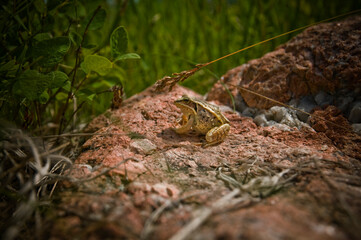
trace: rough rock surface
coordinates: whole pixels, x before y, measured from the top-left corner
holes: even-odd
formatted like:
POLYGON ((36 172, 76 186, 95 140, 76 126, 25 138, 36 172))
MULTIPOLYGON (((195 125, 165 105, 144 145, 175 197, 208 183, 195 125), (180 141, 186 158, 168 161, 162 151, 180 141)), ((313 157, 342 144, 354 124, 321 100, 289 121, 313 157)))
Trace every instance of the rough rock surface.
MULTIPOLYGON (((361 82, 361 16, 354 16, 343 21, 320 24, 309 28, 272 52, 267 54, 261 58, 249 61, 248 63, 230 70, 222 78, 236 100, 236 108, 242 112, 246 106, 266 109, 275 105, 274 103, 251 93, 239 90, 238 86, 252 90, 260 94, 284 103, 289 103, 310 112, 315 106, 324 107, 331 104, 341 109, 345 116, 349 116, 349 120, 354 123, 361 122, 360 100, 361 82)), ((221 83, 217 83, 208 94, 208 99, 216 100, 225 105, 231 106, 231 100, 221 83)))
MULTIPOLYGON (((152 87, 126 100, 119 109, 109 111, 93 120, 87 129, 93 136, 85 141, 72 169, 68 170, 69 181, 63 182, 57 198, 58 208, 53 211, 49 238, 56 239, 182 239, 361 239, 361 137, 354 132, 360 131, 360 124, 349 125, 349 121, 355 123, 359 121, 360 103, 359 90, 361 75, 360 51, 361 39, 361 17, 357 16, 341 22, 323 24, 310 28, 273 52, 229 71, 222 79, 236 99, 236 108, 244 113, 232 112, 229 107, 221 107, 225 115, 230 121, 231 130, 224 142, 207 148, 200 147, 205 137, 192 134, 178 135, 172 130, 182 113, 172 102, 184 94, 200 98, 201 96, 185 88, 177 86, 170 92, 156 93, 152 87), (238 90, 237 86, 242 86, 285 103, 291 103, 309 112, 313 111, 311 117, 299 115, 302 121, 308 120, 312 128, 297 119, 291 110, 281 107, 274 107, 268 110, 256 110, 248 107, 268 108, 274 105, 266 100, 238 90), (254 116, 257 111, 261 113, 254 119, 246 116, 254 116)), ((230 106, 232 101, 218 82, 208 94, 208 100, 230 106)))
MULTIPOLYGON (((100 135, 95 135, 85 142, 70 174, 73 180, 63 184, 59 199, 60 210, 56 211, 49 238, 66 239, 70 237, 78 239, 167 239, 187 236, 191 239, 345 239, 360 237, 361 196, 360 192, 360 152, 349 151, 346 142, 339 143, 343 135, 333 135, 336 131, 326 132, 330 125, 326 121, 317 132, 308 127, 283 129, 273 126, 257 126, 252 119, 229 111, 224 112, 231 125, 230 133, 223 143, 206 148, 199 146, 205 136, 179 135, 172 130, 181 114, 172 102, 184 94, 201 98, 195 93, 177 85, 172 92, 157 94, 151 88, 126 100, 121 108, 108 112, 94 120, 88 129, 100 135)), ((320 116, 325 113, 320 109, 320 116)))

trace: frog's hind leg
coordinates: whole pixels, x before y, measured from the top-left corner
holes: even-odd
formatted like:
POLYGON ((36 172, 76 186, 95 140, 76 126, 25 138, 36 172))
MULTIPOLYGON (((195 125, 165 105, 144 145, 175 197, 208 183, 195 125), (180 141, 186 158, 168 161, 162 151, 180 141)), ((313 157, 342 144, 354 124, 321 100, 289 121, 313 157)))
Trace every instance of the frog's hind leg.
POLYGON ((230 125, 228 124, 224 124, 218 127, 215 127, 208 131, 205 138, 206 138, 207 143, 203 146, 206 147, 217 144, 223 141, 228 134, 230 129, 230 125))

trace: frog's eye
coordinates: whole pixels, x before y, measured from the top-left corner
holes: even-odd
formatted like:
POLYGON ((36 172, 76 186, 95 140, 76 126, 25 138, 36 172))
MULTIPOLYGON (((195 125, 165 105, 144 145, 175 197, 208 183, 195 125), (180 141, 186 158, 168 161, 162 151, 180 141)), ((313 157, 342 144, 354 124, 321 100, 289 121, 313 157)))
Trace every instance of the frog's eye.
POLYGON ((187 95, 183 95, 182 98, 183 101, 189 101, 190 99, 187 95))

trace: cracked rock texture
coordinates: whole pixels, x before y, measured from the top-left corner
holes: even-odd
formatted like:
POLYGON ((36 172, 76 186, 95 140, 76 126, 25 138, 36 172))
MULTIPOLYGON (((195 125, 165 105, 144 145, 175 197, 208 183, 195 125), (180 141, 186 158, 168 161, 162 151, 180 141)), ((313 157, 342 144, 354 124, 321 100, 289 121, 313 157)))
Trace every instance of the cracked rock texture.
MULTIPOLYGON (((239 90, 238 86, 252 90, 258 93, 284 103, 289 103, 309 112, 317 106, 322 107, 329 105, 334 105, 340 108, 352 123, 359 123, 361 119, 360 107, 361 75, 361 16, 354 16, 343 21, 326 23, 311 27, 306 30, 275 50, 258 59, 252 60, 227 72, 222 78, 236 100, 236 108, 242 112, 246 106, 267 109, 275 105, 274 103, 251 93, 239 90), (302 101, 306 97, 307 102, 302 101)), ((208 99, 216 100, 225 105, 231 106, 231 99, 220 83, 217 83, 208 94, 208 99)))
MULTIPOLYGON (((224 114, 230 121, 231 131, 223 143, 206 148, 200 147, 205 137, 192 134, 178 135, 172 130, 181 116, 180 110, 172 103, 184 94, 202 99, 198 93, 176 85, 171 92, 156 93, 152 87, 126 100, 119 109, 109 111, 93 120, 86 132, 97 133, 85 141, 72 169, 68 171, 69 176, 79 180, 63 182, 57 197, 59 207, 53 211, 49 239, 166 239, 183 234, 188 226, 195 229, 182 236, 190 239, 361 239, 361 138, 353 130, 342 110, 329 104, 332 94, 343 87, 352 100, 344 100, 345 105, 355 102, 353 93, 360 83, 360 17, 354 17, 344 22, 323 24, 309 29, 275 51, 228 72, 223 78, 235 97, 238 109, 247 105, 262 108, 272 107, 267 101, 238 91, 236 86, 241 85, 284 102, 304 96, 318 108, 312 112, 311 127, 299 121, 294 121, 294 114, 283 108, 276 107, 264 112, 258 120, 231 111, 229 107, 221 108, 224 114)), ((219 83, 208 94, 208 101, 230 105, 230 99, 219 83)))
MULTIPOLYGON (((360 222, 353 222, 361 216, 360 169, 360 138, 351 132, 330 127, 328 122, 319 123, 318 132, 309 127, 291 128, 286 125, 286 130, 275 126, 257 126, 251 118, 241 116, 228 110, 224 114, 230 121, 231 128, 229 136, 219 145, 203 148, 198 144, 204 140, 204 136, 188 135, 178 135, 172 130, 181 114, 172 102, 184 94, 201 98, 195 93, 177 85, 172 92, 156 94, 151 88, 126 100, 120 109, 108 112, 94 120, 88 129, 105 135, 95 135, 86 141, 69 175, 78 179, 91 179, 80 183, 63 183, 56 220, 52 224, 51 239, 66 239, 70 236, 80 239, 98 239, 102 238, 117 239, 169 239, 206 209, 211 209, 211 214, 187 239, 237 239, 241 238, 256 239, 347 239, 359 236, 354 227, 360 227, 360 222), (243 189, 238 198, 227 201, 214 210, 214 203, 231 192, 237 184, 226 182, 224 176, 231 177, 241 185, 244 180, 243 189), (279 188, 272 190, 272 183, 292 179, 279 188), (276 177, 284 169, 282 178, 276 177), (345 140, 341 140, 345 134, 349 134, 345 140), (353 146, 347 147, 350 142, 354 142, 353 146), (105 174, 99 174, 110 168, 105 174)), ((325 113, 321 109, 318 115, 327 114, 336 115, 337 122, 350 128, 345 118, 335 112, 325 113)))

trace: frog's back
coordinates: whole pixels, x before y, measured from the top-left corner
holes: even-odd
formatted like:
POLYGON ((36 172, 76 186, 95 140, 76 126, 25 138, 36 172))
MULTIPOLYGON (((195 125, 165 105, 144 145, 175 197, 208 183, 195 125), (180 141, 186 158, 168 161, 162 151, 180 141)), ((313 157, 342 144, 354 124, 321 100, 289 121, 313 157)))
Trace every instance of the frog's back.
POLYGON ((193 127, 198 133, 205 134, 211 129, 215 127, 219 126, 225 123, 229 122, 221 113, 217 107, 202 101, 198 101, 197 104, 197 113, 196 120, 193 127))

